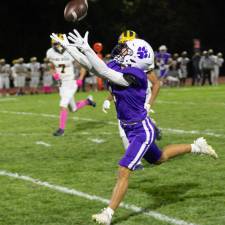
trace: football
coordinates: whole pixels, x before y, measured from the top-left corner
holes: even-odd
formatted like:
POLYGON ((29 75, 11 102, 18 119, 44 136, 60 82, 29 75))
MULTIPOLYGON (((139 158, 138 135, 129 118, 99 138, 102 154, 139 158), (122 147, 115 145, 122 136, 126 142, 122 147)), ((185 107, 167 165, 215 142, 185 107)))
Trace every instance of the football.
POLYGON ((88 6, 87 0, 71 0, 73 1, 69 1, 65 7, 64 12, 64 17, 66 21, 73 22, 79 21, 83 19, 87 14, 88 6))

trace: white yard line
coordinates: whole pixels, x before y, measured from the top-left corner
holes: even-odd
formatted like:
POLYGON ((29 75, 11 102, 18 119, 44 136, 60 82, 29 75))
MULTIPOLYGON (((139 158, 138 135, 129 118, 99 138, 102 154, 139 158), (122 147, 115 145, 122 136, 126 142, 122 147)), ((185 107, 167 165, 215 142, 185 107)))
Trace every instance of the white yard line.
MULTIPOLYGON (((87 199, 91 201, 97 201, 105 204, 109 204, 109 200, 95 195, 91 195, 87 193, 79 191, 75 189, 69 189, 69 188, 57 185, 49 184, 51 183, 41 181, 28 176, 20 175, 18 173, 14 173, 8 172, 4 170, 0 170, 0 176, 12 177, 13 178, 30 182, 40 186, 43 186, 56 191, 76 196, 87 199)), ((130 210, 134 212, 138 212, 142 213, 147 216, 154 218, 154 219, 176 225, 197 225, 192 223, 191 223, 171 217, 165 215, 157 212, 155 211, 146 211, 146 209, 133 205, 123 203, 119 206, 121 207, 130 210)))
POLYGON ((12 101, 16 101, 18 99, 14 98, 2 98, 4 99, 0 99, 0 102, 5 102, 12 101))
POLYGON ((40 145, 42 145, 46 147, 51 147, 51 144, 49 144, 45 142, 41 141, 37 141, 36 143, 35 141, 35 144, 40 145))
POLYGON ((208 102, 204 103, 204 102, 199 103, 195 102, 187 101, 183 102, 181 101, 177 101, 161 100, 157 100, 157 103, 162 104, 167 104, 182 105, 196 105, 198 106, 202 104, 202 105, 206 105, 215 106, 215 105, 220 106, 225 106, 225 103, 215 102, 210 103, 208 102))
POLYGON ((89 140, 97 144, 100 144, 105 142, 105 140, 96 138, 90 138, 87 140, 89 140))
MULTIPOLYGON (((224 138, 225 135, 223 134, 219 134, 215 132, 202 131, 196 130, 185 130, 170 128, 160 128, 166 132, 170 133, 183 134, 195 134, 211 136, 219 138, 224 138)), ((39 116, 50 118, 59 118, 59 116, 52 114, 35 113, 29 112, 19 112, 3 110, 0 110, 0 113, 13 114, 20 115, 39 116)), ((118 126, 118 122, 108 121, 103 121, 95 119, 88 118, 82 117, 72 117, 72 119, 77 120, 86 121, 90 121, 104 123, 110 125, 114 125, 118 126)))

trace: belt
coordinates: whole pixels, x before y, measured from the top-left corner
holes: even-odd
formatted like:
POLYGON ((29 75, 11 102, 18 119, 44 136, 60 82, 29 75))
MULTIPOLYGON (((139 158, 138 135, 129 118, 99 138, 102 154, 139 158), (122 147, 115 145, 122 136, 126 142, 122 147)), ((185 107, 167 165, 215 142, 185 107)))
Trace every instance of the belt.
POLYGON ((120 122, 124 125, 135 125, 139 123, 140 122, 144 121, 147 117, 145 119, 137 121, 131 122, 125 122, 120 120, 120 122))

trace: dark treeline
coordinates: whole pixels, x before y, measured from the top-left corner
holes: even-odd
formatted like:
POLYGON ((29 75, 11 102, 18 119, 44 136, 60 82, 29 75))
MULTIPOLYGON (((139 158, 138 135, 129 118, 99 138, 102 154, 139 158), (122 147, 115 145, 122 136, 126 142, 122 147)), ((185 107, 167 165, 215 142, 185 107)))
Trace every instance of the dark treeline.
POLYGON ((189 53, 192 49, 192 38, 198 38, 201 40, 203 49, 213 48, 216 52, 220 51, 225 52, 225 39, 224 35, 225 13, 225 4, 223 0, 155 0, 100 0, 96 2, 89 2, 88 16, 78 24, 72 24, 64 21, 63 14, 64 7, 68 0, 50 0, 46 1, 42 0, 19 0, 15 1, 2 1, 0 11, 1 20, 0 27, 1 36, 0 41, 0 57, 5 57, 10 60, 22 56, 26 59, 31 56, 44 57, 45 51, 50 45, 49 33, 54 32, 67 32, 76 27, 82 32, 86 30, 90 30, 90 44, 100 40, 105 46, 104 53, 108 52, 115 44, 120 33, 125 29, 134 29, 140 36, 149 41, 155 50, 162 44, 166 44, 171 52, 180 52, 186 49, 189 53))

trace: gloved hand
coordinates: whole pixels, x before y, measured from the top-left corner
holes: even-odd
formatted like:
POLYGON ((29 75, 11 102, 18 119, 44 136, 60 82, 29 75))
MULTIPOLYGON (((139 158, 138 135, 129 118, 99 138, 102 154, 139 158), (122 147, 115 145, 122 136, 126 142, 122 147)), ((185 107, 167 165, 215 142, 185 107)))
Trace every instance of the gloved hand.
POLYGON ((55 33, 52 33, 50 36, 54 41, 61 45, 64 49, 68 49, 68 48, 70 44, 65 34, 63 34, 63 39, 59 38, 55 33))
POLYGON ((151 109, 151 105, 147 103, 145 103, 144 108, 146 109, 147 113, 155 113, 154 110, 151 109))
POLYGON ((110 109, 110 104, 111 104, 109 100, 105 100, 103 103, 102 107, 102 111, 105 113, 109 113, 106 111, 110 109))
POLYGON ((78 87, 82 87, 83 83, 83 80, 78 79, 77 81, 76 79, 76 85, 77 83, 78 87))
POLYGON ((88 36, 89 32, 87 30, 84 36, 84 38, 82 38, 82 37, 76 29, 73 29, 74 33, 69 32, 68 39, 74 43, 70 45, 72 45, 76 46, 78 48, 83 52, 84 52, 91 49, 90 45, 88 43, 88 36))

